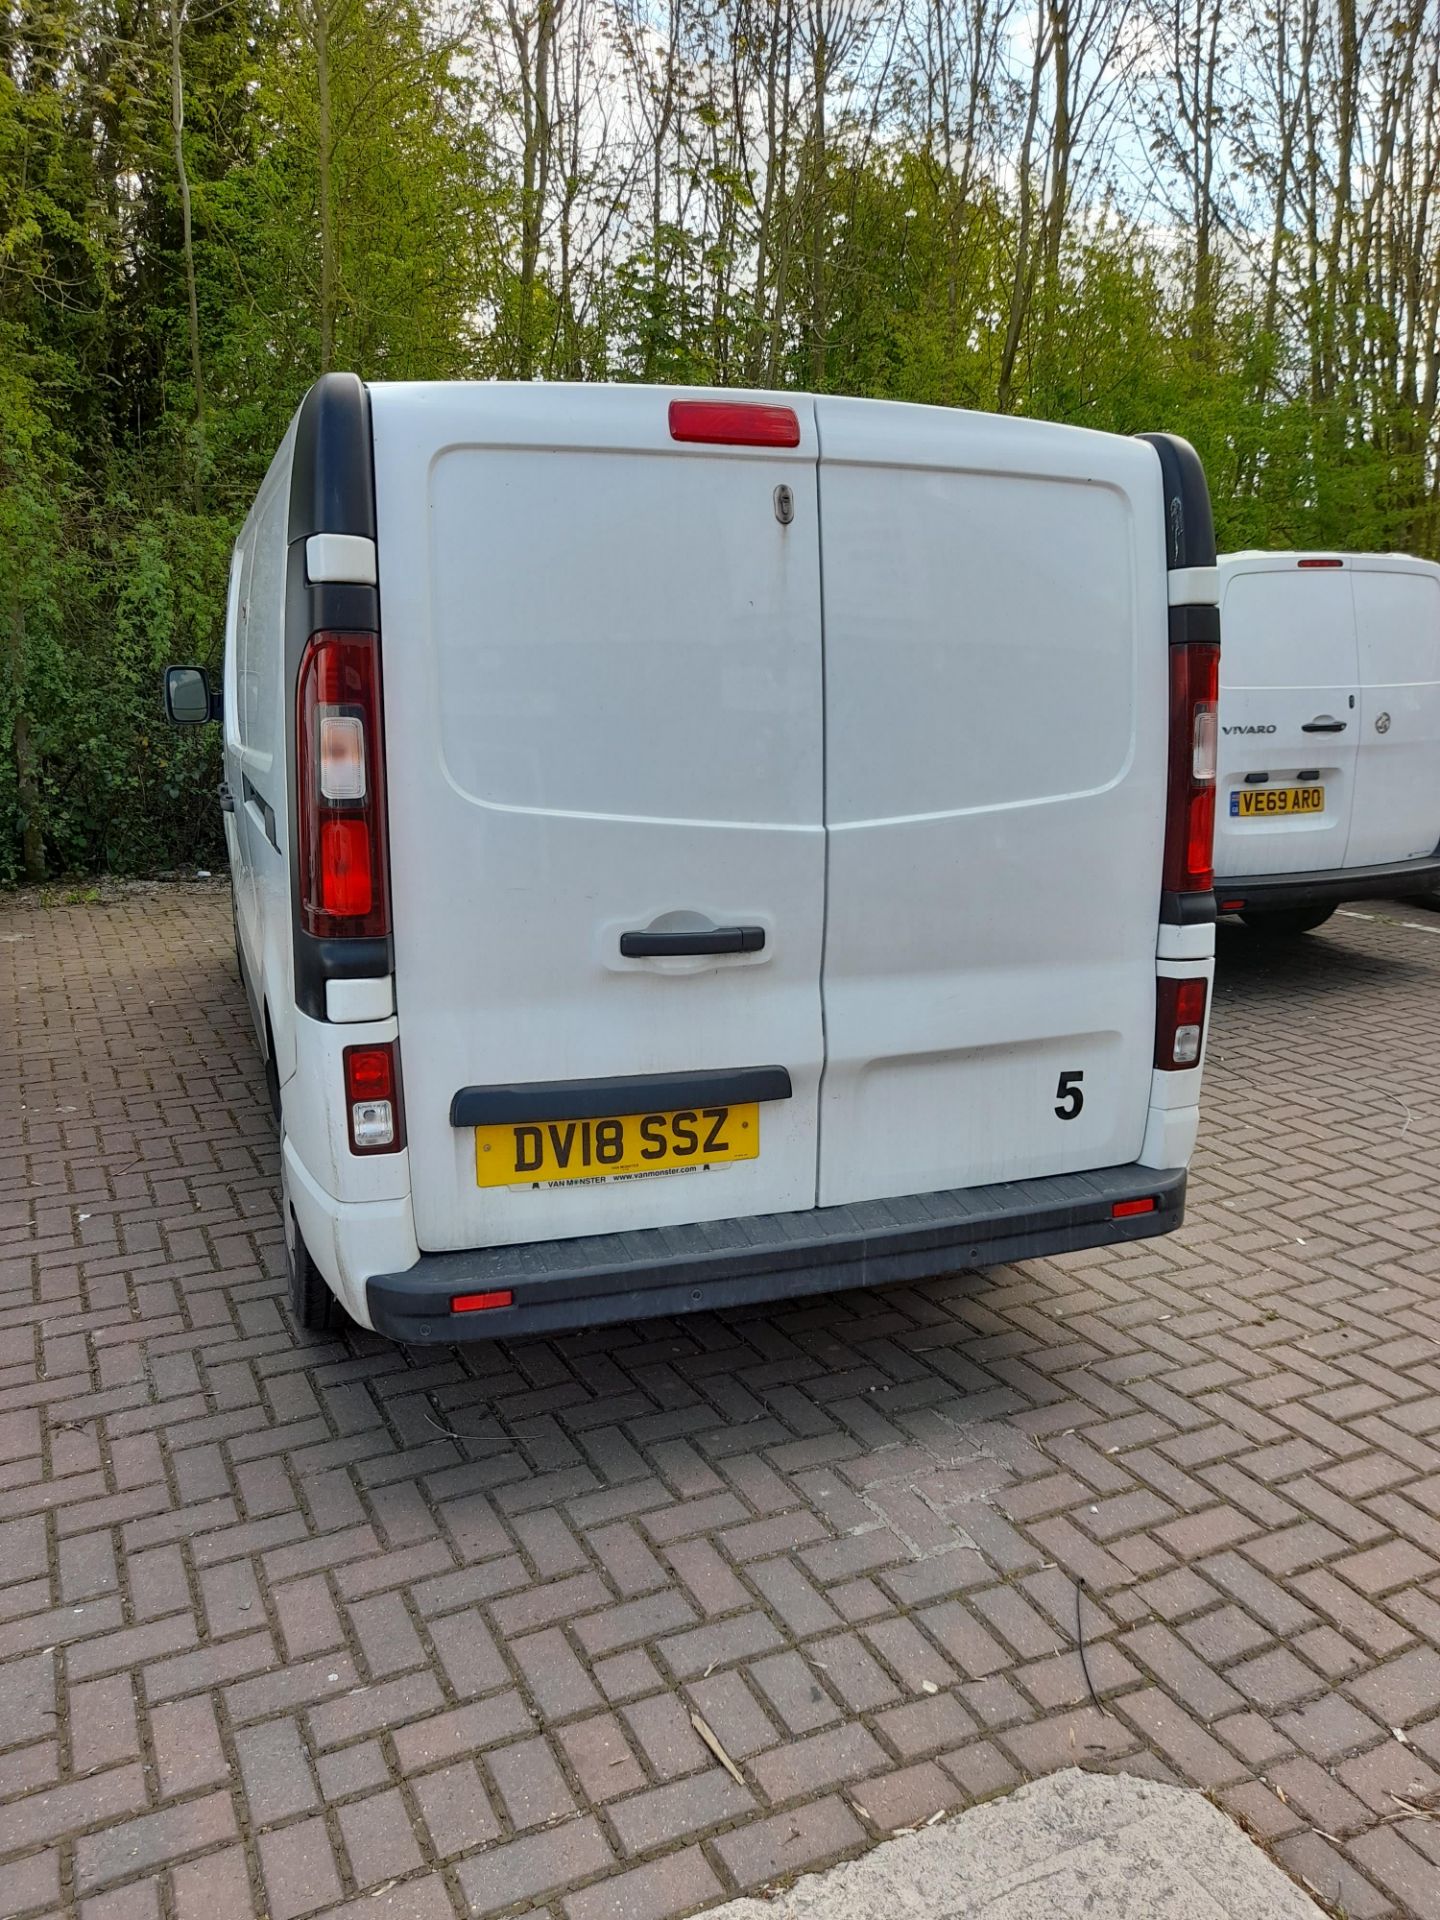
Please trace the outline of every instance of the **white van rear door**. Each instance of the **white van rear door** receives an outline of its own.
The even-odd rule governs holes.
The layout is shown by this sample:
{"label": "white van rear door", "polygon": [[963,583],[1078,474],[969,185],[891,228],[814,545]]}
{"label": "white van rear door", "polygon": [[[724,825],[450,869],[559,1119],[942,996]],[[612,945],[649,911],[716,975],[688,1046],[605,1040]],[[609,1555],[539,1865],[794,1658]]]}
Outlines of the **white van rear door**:
{"label": "white van rear door", "polygon": [[1440,840],[1440,569],[1424,563],[1369,568],[1347,561],[1355,604],[1360,686],[1355,798],[1346,856],[1346,866],[1386,863],[1430,854]]}
{"label": "white van rear door", "polygon": [[1356,643],[1350,574],[1344,567],[1303,565],[1299,556],[1270,556],[1221,562],[1221,687],[1214,868],[1219,879],[1319,871],[1345,865],[1353,799],[1358,728]]}
{"label": "white van rear door", "polygon": [[[417,1236],[423,1250],[499,1245],[814,1206],[817,1104],[822,1051],[819,982],[824,883],[819,562],[813,409],[781,395],[801,421],[796,449],[676,444],[661,390],[523,386],[379,387],[372,389],[397,1004]],[[640,1178],[607,1176],[583,1124],[588,1082],[783,1067],[793,1090],[733,1124],[758,1127],[758,1157]],[[533,1107],[535,1083],[557,1083],[554,1139],[539,1120],[549,1179],[488,1184],[494,1140],[450,1119],[458,1090],[516,1088]],[[624,957],[624,934],[729,928],[758,929],[764,946],[706,958]],[[693,1116],[664,1137],[699,1157],[716,1121]],[[592,1110],[614,1115],[602,1089]],[[646,1113],[666,1102],[636,1094]]]}
{"label": "white van rear door", "polygon": [[1130,1163],[1140,1152],[1153,1073],[1156,941],[1166,800],[1168,661],[1161,471],[1152,449],[1140,443],[1032,423],[823,397],[815,402],[821,442],[829,876],[824,986],[827,1058],[821,1101],[820,1203],[833,1204]]}

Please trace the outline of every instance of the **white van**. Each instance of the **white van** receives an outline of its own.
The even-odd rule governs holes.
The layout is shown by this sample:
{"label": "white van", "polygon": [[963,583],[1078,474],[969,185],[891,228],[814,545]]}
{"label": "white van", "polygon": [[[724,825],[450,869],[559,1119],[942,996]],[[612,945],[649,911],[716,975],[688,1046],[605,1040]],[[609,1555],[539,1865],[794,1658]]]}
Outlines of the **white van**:
{"label": "white van", "polygon": [[1219,576],[1225,646],[1221,676],[1219,789],[1215,844],[1217,904],[1259,930],[1295,934],[1321,925],[1344,900],[1425,893],[1440,885],[1440,566],[1403,555],[1244,552],[1220,557]]}
{"label": "white van", "polygon": [[1209,497],[1189,447],[960,412],[840,398],[527,384],[373,385],[336,373],[301,405],[236,544],[227,611],[223,696],[194,667],[168,670],[171,718],[222,717],[239,955],[279,1115],[292,1300],[303,1325],[326,1326],[338,1301],[359,1324],[411,1342],[508,1335],[898,1280],[1159,1234],[1179,1224],[1195,1128],[1214,937],[1211,852],[1218,627]]}

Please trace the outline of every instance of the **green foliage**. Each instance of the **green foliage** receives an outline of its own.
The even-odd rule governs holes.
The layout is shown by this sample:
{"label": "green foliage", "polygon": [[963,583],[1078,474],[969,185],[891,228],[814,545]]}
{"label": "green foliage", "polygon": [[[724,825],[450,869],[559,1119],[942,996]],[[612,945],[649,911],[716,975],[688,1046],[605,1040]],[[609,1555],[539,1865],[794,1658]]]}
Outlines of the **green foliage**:
{"label": "green foliage", "polygon": [[[1222,545],[1440,549],[1440,304],[1430,208],[1437,155],[1432,121],[1405,117],[1440,35],[1432,1],[1410,89],[1405,32],[1367,60],[1362,109],[1395,102],[1390,172],[1338,213],[1325,203],[1338,130],[1331,59],[1312,62],[1317,150],[1287,163],[1288,204],[1264,206],[1280,166],[1263,133],[1267,51],[1258,42],[1230,67],[1232,153],[1259,199],[1231,217],[1223,250],[1124,186],[1149,126],[1117,101],[1183,78],[1164,70],[1113,93],[1106,142],[1116,161],[1051,205],[1052,160],[1054,79],[1036,102],[1040,141],[1027,174],[1019,150],[1029,67],[1022,20],[1088,16],[1085,9],[1000,10],[976,0],[847,0],[818,12],[784,0],[519,0],[503,9],[443,9],[433,0],[190,0],[0,0],[0,885],[57,872],[137,872],[222,862],[215,729],[170,730],[160,711],[159,672],[170,659],[219,664],[229,548],[299,398],[327,364],[379,379],[547,377],[810,387],[1071,421],[1119,433],[1170,427],[1194,440],[1207,466]],[[943,137],[935,103],[941,28],[985,67],[969,98],[959,82]],[[1156,140],[1180,207],[1196,207],[1195,140],[1171,104],[1170,136]],[[825,56],[805,35],[833,12]],[[172,115],[177,80],[184,111],[179,157]],[[884,58],[851,53],[864,29]]]}

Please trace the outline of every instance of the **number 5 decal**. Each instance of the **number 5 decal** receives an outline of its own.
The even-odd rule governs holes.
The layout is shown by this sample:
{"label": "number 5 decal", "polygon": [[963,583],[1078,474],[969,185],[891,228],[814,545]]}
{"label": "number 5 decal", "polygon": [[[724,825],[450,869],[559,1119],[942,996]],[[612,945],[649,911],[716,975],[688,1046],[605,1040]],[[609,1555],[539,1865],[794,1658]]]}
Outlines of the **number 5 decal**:
{"label": "number 5 decal", "polygon": [[1083,1110],[1084,1096],[1081,1087],[1083,1071],[1061,1072],[1057,1087],[1057,1104],[1054,1110],[1058,1118],[1067,1121],[1075,1119]]}

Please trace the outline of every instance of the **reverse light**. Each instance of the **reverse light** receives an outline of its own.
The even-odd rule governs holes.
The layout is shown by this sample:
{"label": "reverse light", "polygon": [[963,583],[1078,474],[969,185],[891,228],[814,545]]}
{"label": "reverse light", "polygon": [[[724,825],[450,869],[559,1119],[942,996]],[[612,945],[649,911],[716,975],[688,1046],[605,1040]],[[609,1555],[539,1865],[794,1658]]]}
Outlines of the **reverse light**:
{"label": "reverse light", "polygon": [[363,722],[358,716],[340,711],[321,711],[319,718],[319,763],[321,796],[330,801],[363,801],[366,791],[365,734]]}
{"label": "reverse light", "polygon": [[373,633],[318,632],[309,640],[299,670],[296,719],[300,918],[304,932],[317,937],[377,936],[388,932],[388,882],[378,636]]}
{"label": "reverse light", "polygon": [[668,415],[670,436],[674,441],[706,444],[794,448],[800,444],[800,426],[798,416],[792,408],[766,403],[699,400],[671,400]]}
{"label": "reverse light", "polygon": [[514,1294],[509,1290],[492,1291],[453,1296],[450,1305],[452,1313],[463,1313],[492,1310],[512,1306]]}
{"label": "reverse light", "polygon": [[1207,981],[1202,977],[1183,978],[1161,977],[1157,981],[1156,1037],[1154,1063],[1160,1070],[1183,1070],[1196,1066],[1201,1056],[1207,1000]]}
{"label": "reverse light", "polygon": [[1170,726],[1169,771],[1163,885],[1167,893],[1209,893],[1214,883],[1213,852],[1218,734],[1219,645],[1209,640],[1173,644],[1170,648]]}
{"label": "reverse light", "polygon": [[397,1151],[404,1146],[403,1120],[395,1042],[347,1046],[342,1053],[350,1146],[353,1153],[366,1154]]}

